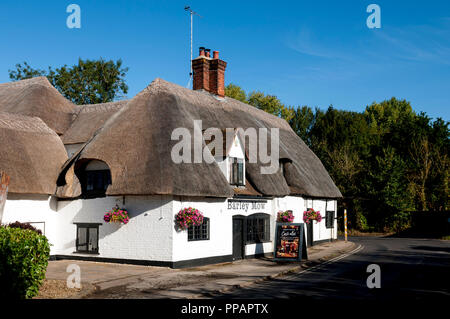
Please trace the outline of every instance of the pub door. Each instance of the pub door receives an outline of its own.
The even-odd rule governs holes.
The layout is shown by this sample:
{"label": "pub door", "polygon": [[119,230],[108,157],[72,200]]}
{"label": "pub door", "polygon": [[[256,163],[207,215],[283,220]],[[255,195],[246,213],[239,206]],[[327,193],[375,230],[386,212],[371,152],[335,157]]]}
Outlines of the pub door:
{"label": "pub door", "polygon": [[236,217],[233,217],[233,250],[232,255],[233,261],[235,260],[239,260],[244,258],[244,232],[243,234],[244,228],[244,219],[241,217],[234,216]]}
{"label": "pub door", "polygon": [[307,242],[307,247],[309,247],[313,246],[313,221],[310,221],[309,224],[306,224]]}

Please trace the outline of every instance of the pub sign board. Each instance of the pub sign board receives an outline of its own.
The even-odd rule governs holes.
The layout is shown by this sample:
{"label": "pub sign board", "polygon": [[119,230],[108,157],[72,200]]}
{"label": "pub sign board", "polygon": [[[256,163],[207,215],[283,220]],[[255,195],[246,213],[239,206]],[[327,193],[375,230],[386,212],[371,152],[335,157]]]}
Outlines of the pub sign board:
{"label": "pub sign board", "polygon": [[276,223],[276,229],[274,246],[274,260],[281,261],[301,261],[302,257],[302,252],[305,251],[304,246],[304,223]]}

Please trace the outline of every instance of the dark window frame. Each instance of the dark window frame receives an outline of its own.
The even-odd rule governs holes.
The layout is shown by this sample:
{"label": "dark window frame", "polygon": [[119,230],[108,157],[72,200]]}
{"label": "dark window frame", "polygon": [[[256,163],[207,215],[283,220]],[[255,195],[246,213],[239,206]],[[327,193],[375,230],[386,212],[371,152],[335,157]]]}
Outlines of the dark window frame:
{"label": "dark window frame", "polygon": [[[328,229],[334,228],[335,212],[333,211],[326,211],[325,222],[327,230]],[[331,218],[330,217],[331,214]],[[330,221],[331,220],[331,223]]]}
{"label": "dark window frame", "polygon": [[234,157],[230,157],[231,164],[230,175],[230,184],[233,185],[240,186],[244,186],[244,174],[245,176],[244,167],[244,160],[239,158]]}
{"label": "dark window frame", "polygon": [[[91,254],[99,254],[99,229],[100,223],[75,223],[76,227],[76,236],[75,251],[76,253]],[[96,235],[96,249],[94,250],[88,250],[88,246],[90,237],[90,229],[96,229],[97,234]],[[86,235],[86,243],[84,244],[80,244],[79,241],[80,241],[79,236],[79,229],[81,228],[85,228],[86,230],[85,237]],[[80,250],[79,247],[82,246],[86,246],[86,249]]]}
{"label": "dark window frame", "polygon": [[270,215],[262,213],[258,213],[247,216],[245,220],[245,231],[246,229],[245,238],[245,243],[248,244],[263,243],[270,242]]}
{"label": "dark window frame", "polygon": [[202,225],[196,226],[190,226],[188,229],[188,241],[197,241],[210,240],[210,218],[205,217],[204,216]]}
{"label": "dark window frame", "polygon": [[[104,169],[100,170],[83,170],[81,173],[81,180],[80,180],[82,187],[82,198],[93,198],[106,197],[106,191],[109,185],[111,185],[112,181],[111,177],[111,173],[109,169]],[[100,182],[103,187],[96,188],[99,184]]]}

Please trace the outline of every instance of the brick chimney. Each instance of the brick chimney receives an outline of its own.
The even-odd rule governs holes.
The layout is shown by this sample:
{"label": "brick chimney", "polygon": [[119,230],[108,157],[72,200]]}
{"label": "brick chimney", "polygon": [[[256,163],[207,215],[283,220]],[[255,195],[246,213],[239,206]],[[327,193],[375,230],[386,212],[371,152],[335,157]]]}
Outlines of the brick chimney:
{"label": "brick chimney", "polygon": [[224,61],[219,59],[219,51],[213,51],[213,58],[210,57],[210,49],[205,49],[204,47],[200,47],[199,56],[192,61],[193,75],[193,90],[204,90],[221,97],[225,96],[224,76],[227,63]]}

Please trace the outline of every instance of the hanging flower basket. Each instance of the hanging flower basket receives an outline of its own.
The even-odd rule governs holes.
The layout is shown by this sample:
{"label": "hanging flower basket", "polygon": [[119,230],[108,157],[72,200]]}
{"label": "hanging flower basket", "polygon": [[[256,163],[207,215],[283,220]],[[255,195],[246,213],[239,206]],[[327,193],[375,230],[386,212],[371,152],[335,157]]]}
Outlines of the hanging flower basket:
{"label": "hanging flower basket", "polygon": [[279,211],[277,214],[277,222],[280,222],[289,223],[294,221],[294,217],[293,212],[292,210],[289,210],[285,211]]}
{"label": "hanging flower basket", "polygon": [[304,211],[303,216],[303,221],[308,224],[313,220],[317,221],[315,222],[320,222],[322,219],[322,215],[321,217],[320,211],[316,211],[313,209],[309,209],[306,211]]}
{"label": "hanging flower basket", "polygon": [[118,208],[120,207],[116,205],[116,206],[112,208],[112,210],[107,211],[105,215],[104,216],[104,221],[108,223],[113,223],[126,224],[129,222],[130,218],[127,211],[124,209]]}
{"label": "hanging flower basket", "polygon": [[175,221],[177,229],[181,230],[185,230],[191,226],[198,226],[202,224],[203,222],[203,214],[198,210],[194,208],[190,207],[182,209],[181,209],[176,216]]}

